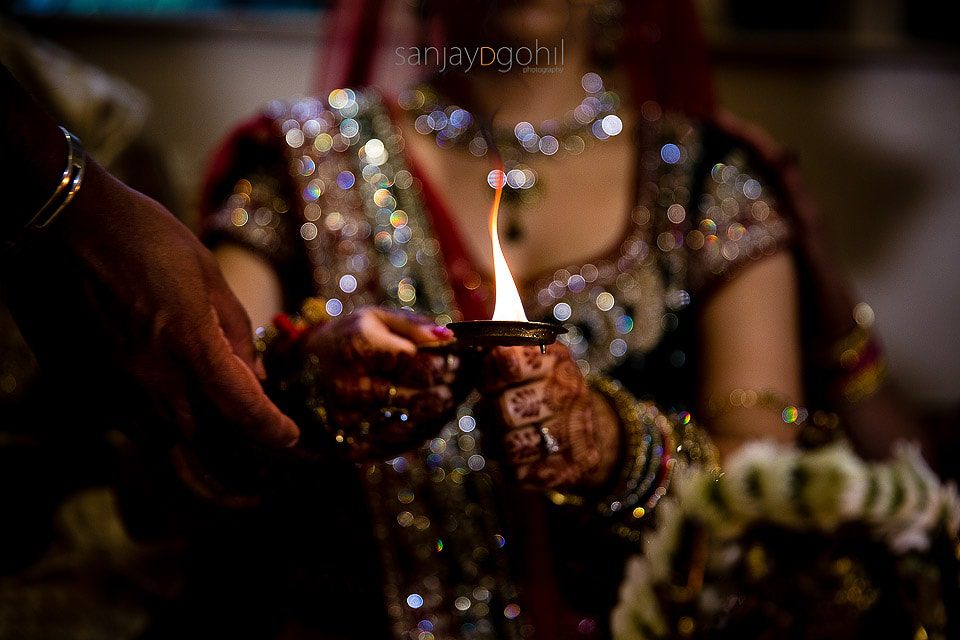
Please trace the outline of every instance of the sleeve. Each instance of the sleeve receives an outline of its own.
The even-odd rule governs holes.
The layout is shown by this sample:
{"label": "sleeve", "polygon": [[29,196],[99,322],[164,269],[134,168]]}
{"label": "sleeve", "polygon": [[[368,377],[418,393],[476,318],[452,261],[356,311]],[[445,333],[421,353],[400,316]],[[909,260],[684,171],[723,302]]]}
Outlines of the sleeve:
{"label": "sleeve", "polygon": [[304,271],[300,269],[303,250],[298,231],[296,201],[292,196],[294,188],[279,135],[269,117],[261,116],[242,125],[232,132],[214,155],[201,197],[200,212],[200,237],[211,248],[226,242],[237,244],[263,257],[276,270],[285,289],[285,299],[295,301],[288,289]]}
{"label": "sleeve", "polygon": [[793,227],[783,214],[774,186],[773,172],[761,165],[756,154],[735,138],[718,131],[705,133],[701,175],[697,178],[700,186],[692,228],[687,232],[686,244],[690,251],[689,273],[690,287],[693,292],[705,292],[732,278],[743,267],[766,256],[770,256],[787,247],[792,239]]}

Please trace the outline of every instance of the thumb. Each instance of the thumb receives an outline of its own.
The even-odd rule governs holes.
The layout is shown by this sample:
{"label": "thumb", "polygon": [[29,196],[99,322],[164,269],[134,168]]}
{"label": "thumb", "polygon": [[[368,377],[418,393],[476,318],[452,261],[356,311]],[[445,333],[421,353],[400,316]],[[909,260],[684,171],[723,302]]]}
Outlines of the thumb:
{"label": "thumb", "polygon": [[391,331],[410,340],[415,344],[421,344],[448,340],[452,338],[452,332],[448,329],[438,325],[428,318],[424,316],[411,313],[404,313],[383,309],[376,309],[374,313]]}
{"label": "thumb", "polygon": [[247,313],[227,283],[218,269],[214,266],[207,274],[209,296],[219,318],[220,324],[233,351],[241,360],[257,373],[258,377],[263,377],[263,366],[260,362],[254,347],[251,324]]}
{"label": "thumb", "polygon": [[300,433],[293,421],[282,413],[267,397],[253,371],[240,355],[235,353],[222,325],[217,309],[211,305],[206,320],[189,329],[186,358],[202,388],[203,395],[211,404],[215,413],[227,424],[235,425],[248,437],[259,443],[272,447],[291,446],[297,442]]}

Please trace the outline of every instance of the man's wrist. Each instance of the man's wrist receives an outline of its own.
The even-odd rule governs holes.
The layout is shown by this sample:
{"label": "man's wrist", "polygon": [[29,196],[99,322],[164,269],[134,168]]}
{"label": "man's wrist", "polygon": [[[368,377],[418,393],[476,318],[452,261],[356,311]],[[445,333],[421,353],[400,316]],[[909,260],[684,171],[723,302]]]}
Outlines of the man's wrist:
{"label": "man's wrist", "polygon": [[0,67],[0,95],[5,96],[0,103],[0,148],[4,149],[0,157],[0,185],[9,198],[0,214],[0,240],[6,240],[19,232],[30,219],[44,204],[56,187],[63,171],[67,148],[65,139],[52,117],[25,91],[5,68]]}
{"label": "man's wrist", "polygon": [[[26,216],[26,220],[22,221],[23,213],[16,208],[17,195],[12,198],[14,202],[13,212],[0,229],[0,254],[8,254],[17,253],[52,226],[60,215],[68,208],[80,191],[84,178],[87,158],[80,140],[61,125],[58,130],[66,148],[61,161],[60,177],[42,204]],[[30,189],[26,184],[22,189],[12,189],[22,199]]]}

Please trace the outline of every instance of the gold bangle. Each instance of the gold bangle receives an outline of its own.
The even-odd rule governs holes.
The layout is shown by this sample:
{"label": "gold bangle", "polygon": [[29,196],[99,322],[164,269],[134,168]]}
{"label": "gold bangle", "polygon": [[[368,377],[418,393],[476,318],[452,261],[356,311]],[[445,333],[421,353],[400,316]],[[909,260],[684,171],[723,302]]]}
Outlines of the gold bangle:
{"label": "gold bangle", "polygon": [[[592,505],[599,515],[616,520],[612,525],[613,533],[635,542],[640,536],[639,526],[648,520],[655,507],[668,491],[672,477],[677,468],[697,464],[715,471],[719,470],[717,451],[707,435],[691,418],[688,412],[665,415],[652,403],[638,400],[618,382],[605,377],[588,377],[589,386],[608,400],[618,416],[625,439],[624,464],[616,484],[603,500]],[[582,496],[552,490],[547,496],[557,505],[587,506],[590,502]]]}
{"label": "gold bangle", "polygon": [[873,309],[866,302],[859,302],[852,311],[854,326],[848,334],[835,341],[827,352],[827,365],[832,368],[836,368],[847,371],[855,369],[869,349],[874,339],[873,327],[875,316]]}
{"label": "gold bangle", "polygon": [[[653,439],[651,426],[653,422],[652,416],[641,411],[641,407],[637,400],[617,382],[605,377],[592,376],[588,378],[588,385],[607,399],[617,415],[625,442],[624,464],[614,490],[609,494],[608,498],[598,503],[597,508],[604,515],[611,515],[622,509],[622,503],[615,498],[626,492],[627,485],[632,481],[640,482],[638,476],[650,467],[648,457]],[[557,505],[584,506],[588,500],[580,495],[557,491],[548,491],[548,498]]]}
{"label": "gold bangle", "polygon": [[626,438],[625,449],[625,462],[617,483],[605,499],[596,507],[602,516],[613,516],[626,509],[631,509],[638,505],[654,482],[663,452],[663,430],[658,422],[666,419],[652,403],[641,403],[618,382],[606,377],[594,376],[587,379],[591,388],[605,397],[615,410]]}
{"label": "gold bangle", "polygon": [[841,390],[842,397],[848,404],[855,404],[863,401],[875,394],[882,385],[886,375],[886,362],[881,358],[872,362],[843,383]]}

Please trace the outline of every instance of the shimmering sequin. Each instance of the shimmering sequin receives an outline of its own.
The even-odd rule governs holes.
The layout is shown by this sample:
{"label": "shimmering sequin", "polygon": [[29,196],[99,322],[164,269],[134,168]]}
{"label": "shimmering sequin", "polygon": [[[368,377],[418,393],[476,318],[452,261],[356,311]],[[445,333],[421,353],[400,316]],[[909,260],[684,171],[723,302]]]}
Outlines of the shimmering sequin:
{"label": "shimmering sequin", "polygon": [[343,309],[343,304],[339,299],[335,298],[331,298],[325,303],[325,308],[328,314],[332,317],[338,316],[342,313]]}
{"label": "shimmering sequin", "polygon": [[303,133],[300,129],[292,129],[287,132],[285,138],[288,145],[293,148],[298,148],[303,145],[305,137]]}
{"label": "shimmering sequin", "polygon": [[871,306],[865,302],[861,302],[854,306],[853,314],[855,322],[862,327],[867,328],[872,327],[875,321],[875,314]]}
{"label": "shimmering sequin", "polygon": [[668,164],[675,164],[680,161],[681,153],[680,149],[676,144],[668,143],[661,148],[661,159]]}
{"label": "shimmering sequin", "polygon": [[339,285],[340,289],[345,293],[351,293],[356,290],[357,286],[357,281],[356,277],[350,274],[346,274],[340,278]]}
{"label": "shimmering sequin", "polygon": [[608,311],[613,307],[615,300],[611,294],[607,292],[604,292],[599,294],[596,298],[596,304],[599,309],[603,311]]}
{"label": "shimmering sequin", "polygon": [[422,597],[418,594],[412,592],[406,599],[408,606],[414,609],[418,609],[423,605],[424,601]]}
{"label": "shimmering sequin", "polygon": [[356,179],[353,173],[349,171],[343,171],[338,174],[337,179],[337,184],[340,188],[345,190],[353,187],[356,181]]}
{"label": "shimmering sequin", "polygon": [[318,230],[316,225],[311,222],[305,222],[301,227],[300,233],[302,238],[305,240],[312,240],[316,238],[318,234]]}
{"label": "shimmering sequin", "polygon": [[501,169],[494,169],[489,172],[487,178],[487,182],[490,187],[494,189],[500,188],[506,184],[506,174]]}
{"label": "shimmering sequin", "polygon": [[611,114],[612,115],[605,116],[601,122],[601,126],[604,133],[609,136],[613,136],[617,135],[622,131],[623,127],[622,121],[618,116]]}

